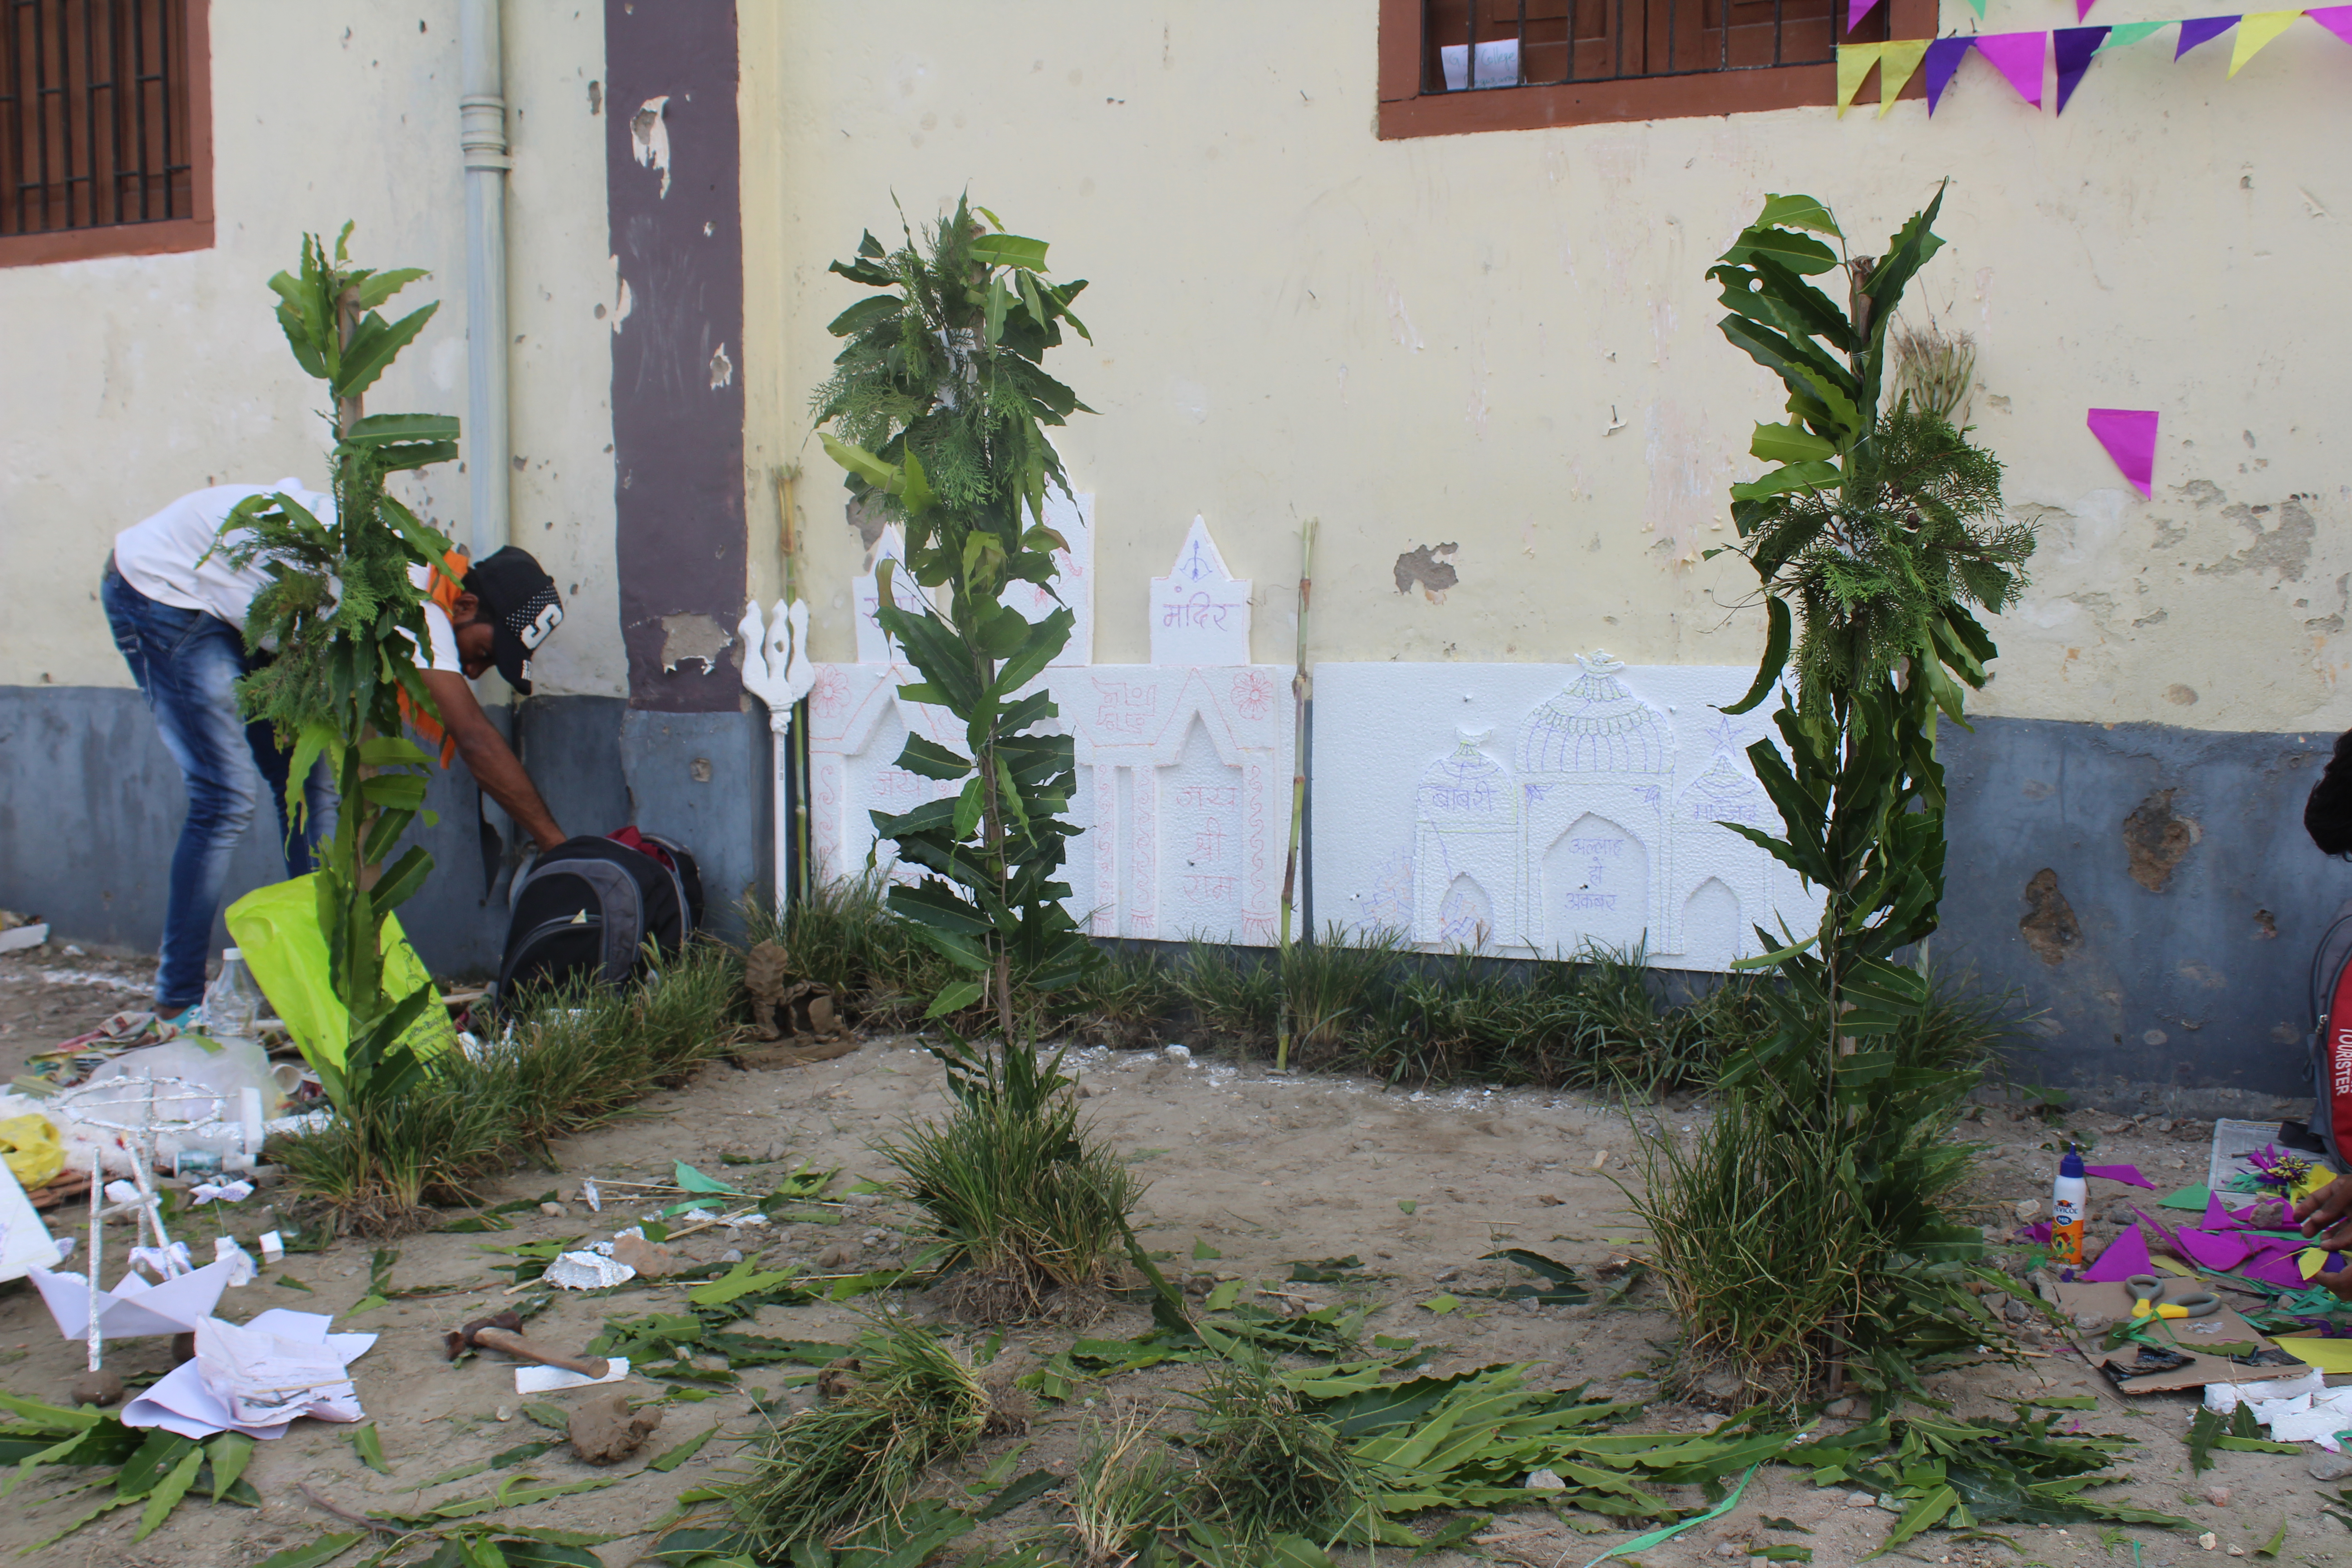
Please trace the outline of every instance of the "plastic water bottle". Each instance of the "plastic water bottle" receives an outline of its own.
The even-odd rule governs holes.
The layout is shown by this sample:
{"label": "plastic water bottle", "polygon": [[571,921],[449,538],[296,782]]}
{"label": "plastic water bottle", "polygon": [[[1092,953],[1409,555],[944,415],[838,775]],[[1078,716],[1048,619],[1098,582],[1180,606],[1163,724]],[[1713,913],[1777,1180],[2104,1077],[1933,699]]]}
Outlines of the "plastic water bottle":
{"label": "plastic water bottle", "polygon": [[2053,1184],[2051,1252],[2053,1261],[2065,1267],[2081,1268],[2084,1258],[2084,1209],[2087,1193],[2084,1163],[2078,1150],[2071,1143]]}
{"label": "plastic water bottle", "polygon": [[202,1004],[205,1031],[209,1036],[225,1040],[248,1040],[254,1038],[263,1003],[261,992],[246,966],[240,948],[225,948],[221,971],[205,991]]}

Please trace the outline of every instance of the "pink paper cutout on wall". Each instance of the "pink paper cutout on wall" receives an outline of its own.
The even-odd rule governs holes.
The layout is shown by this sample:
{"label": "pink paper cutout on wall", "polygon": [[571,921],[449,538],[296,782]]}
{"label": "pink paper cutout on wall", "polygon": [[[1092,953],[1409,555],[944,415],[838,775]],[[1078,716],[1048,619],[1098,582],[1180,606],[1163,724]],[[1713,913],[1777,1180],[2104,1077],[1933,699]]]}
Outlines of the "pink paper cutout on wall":
{"label": "pink paper cutout on wall", "polygon": [[2024,32],[1978,36],[1974,40],[1976,49],[1995,66],[2028,104],[2039,109],[2042,101],[2043,68],[2049,36],[2046,32]]}
{"label": "pink paper cutout on wall", "polygon": [[2136,1224],[2115,1238],[2097,1259],[2080,1277],[2089,1282],[2117,1282],[2135,1276],[2152,1273],[2152,1266],[2145,1238],[2139,1226]]}
{"label": "pink paper cutout on wall", "polygon": [[2084,1174],[2154,1191],[2156,1185],[2142,1174],[2134,1164],[2115,1165],[2087,1165],[2084,1167]]}
{"label": "pink paper cutout on wall", "polygon": [[2229,1237],[2209,1235],[2200,1230],[2183,1229],[2175,1237],[2177,1247],[2182,1254],[2203,1268],[2223,1270],[2234,1268],[2249,1256],[2249,1248],[2244,1242]]}
{"label": "pink paper cutout on wall", "polygon": [[2347,43],[2352,43],[2352,5],[2342,5],[2305,10],[2305,15],[2336,35]]}
{"label": "pink paper cutout on wall", "polygon": [[1936,39],[1930,44],[1925,57],[1926,90],[1931,117],[1959,66],[1976,41],[1972,36]]}
{"label": "pink paper cutout on wall", "polygon": [[1879,0],[1849,0],[1846,31],[1850,36],[1875,6]]}
{"label": "pink paper cutout on wall", "polygon": [[2152,499],[2152,468],[2159,419],[2158,410],[2089,409],[2086,425],[2135,489],[2144,499]]}
{"label": "pink paper cutout on wall", "polygon": [[2176,60],[2199,45],[2219,36],[2237,25],[2240,18],[2237,15],[2189,19],[2181,21],[2176,49]]}
{"label": "pink paper cutout on wall", "polygon": [[2111,29],[2105,26],[2056,29],[2052,37],[2056,75],[2056,96],[2054,110],[2061,115]]}

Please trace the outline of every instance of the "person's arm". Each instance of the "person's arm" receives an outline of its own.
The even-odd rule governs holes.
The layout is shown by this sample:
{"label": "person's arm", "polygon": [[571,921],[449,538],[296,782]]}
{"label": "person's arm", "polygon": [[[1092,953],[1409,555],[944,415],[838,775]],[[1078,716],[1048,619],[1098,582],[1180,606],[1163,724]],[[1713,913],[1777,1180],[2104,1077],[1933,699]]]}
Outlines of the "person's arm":
{"label": "person's arm", "polygon": [[564,842],[566,837],[550,814],[522,764],[482,710],[465,677],[459,672],[426,669],[419,672],[438,710],[445,729],[478,784],[546,851]]}

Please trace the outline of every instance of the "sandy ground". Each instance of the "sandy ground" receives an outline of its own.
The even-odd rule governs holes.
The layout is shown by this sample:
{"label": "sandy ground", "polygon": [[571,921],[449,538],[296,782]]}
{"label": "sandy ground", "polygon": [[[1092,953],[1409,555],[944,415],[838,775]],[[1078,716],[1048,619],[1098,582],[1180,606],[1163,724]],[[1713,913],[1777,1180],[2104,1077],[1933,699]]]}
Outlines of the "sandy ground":
{"label": "sandy ground", "polygon": [[[1588,1270],[1623,1257],[1635,1235],[1615,1181],[1627,1173],[1633,1131],[1620,1110],[1572,1095],[1475,1090],[1412,1093],[1341,1077],[1276,1078],[1262,1066],[1100,1050],[1073,1054],[1100,1132],[1151,1183],[1139,1226],[1173,1268],[1275,1284],[1293,1261],[1356,1254],[1369,1266],[1362,1284],[1280,1287],[1315,1300],[1373,1306],[1366,1332],[1419,1336],[1438,1370],[1528,1361],[1546,1386],[1591,1383],[1598,1391],[1650,1403],[1635,1430],[1705,1429],[1716,1415],[1657,1400],[1654,1377],[1675,1334],[1654,1287],[1643,1285],[1621,1306],[1530,1309],[1466,1298],[1446,1317],[1423,1305],[1440,1292],[1527,1281],[1519,1268],[1479,1259],[1498,1246],[1523,1246]],[[453,1365],[441,1357],[441,1333],[499,1307],[507,1280],[484,1246],[556,1237],[605,1237],[634,1216],[609,1201],[603,1215],[518,1215],[518,1229],[492,1237],[434,1233],[403,1239],[392,1280],[446,1291],[340,1321],[367,1290],[372,1243],[344,1242],[264,1270],[263,1280],[226,1300],[239,1320],[273,1305],[339,1314],[339,1325],[383,1336],[353,1367],[394,1474],[362,1467],[343,1427],[307,1420],[258,1448],[248,1475],[266,1500],[258,1512],[191,1501],[154,1535],[132,1545],[136,1510],[111,1517],[39,1555],[52,1564],[248,1565],[337,1526],[320,1500],[350,1510],[414,1508],[482,1491],[518,1472],[547,1483],[610,1479],[613,1485],[500,1516],[511,1522],[614,1532],[604,1562],[625,1564],[680,1492],[723,1478],[761,1418],[750,1409],[754,1395],[805,1400],[782,1368],[747,1371],[742,1388],[700,1400],[671,1394],[662,1426],[637,1458],[595,1470],[562,1452],[426,1492],[422,1484],[445,1472],[545,1436],[520,1410],[509,1366],[492,1355]],[[2140,1439],[2128,1495],[2140,1505],[2190,1515],[2194,1531],[2026,1529],[2011,1532],[2021,1550],[1937,1533],[1906,1543],[1892,1558],[1930,1563],[2134,1563],[2163,1565],[2208,1561],[2196,1531],[2211,1531],[2215,1556],[2252,1552],[2288,1526],[2277,1562],[2352,1563],[2352,1537],[2320,1505],[2304,1458],[2218,1452],[2216,1468],[2192,1479],[2183,1439],[2193,1395],[2142,1395],[2126,1401],[2053,1342],[2021,1367],[1980,1366],[1941,1380],[1961,1415],[2007,1415],[2011,1398],[2044,1392],[2095,1394],[2083,1428]],[[798,1163],[840,1168],[845,1181],[885,1173],[871,1144],[905,1120],[944,1109],[940,1069],[916,1044],[885,1038],[836,1061],[792,1070],[719,1068],[646,1103],[629,1120],[555,1149],[557,1170],[519,1170],[497,1199],[532,1197],[600,1179],[665,1177],[678,1159],[766,1191]],[[1802,1544],[1822,1568],[1863,1562],[1880,1547],[1893,1516],[1767,1467],[1731,1514],[1638,1555],[1647,1567],[1747,1561],[1748,1544]],[[144,964],[62,956],[56,950],[0,959],[0,1051],[12,1068],[34,1048],[137,1001],[113,986],[144,980]],[[0,1286],[0,1387],[58,1400],[79,1367],[27,1285]],[[813,1266],[845,1248],[855,1268],[904,1258],[908,1215],[877,1198],[841,1209],[839,1223],[786,1227],[767,1242],[766,1260]],[[2054,1129],[1998,1111],[1971,1130],[1990,1144],[1979,1218],[2012,1225],[2017,1199],[2046,1196]],[[2100,1162],[2135,1162],[2158,1182],[2196,1180],[2202,1168],[2206,1125],[2126,1121],[2094,1113],[2069,1120],[2096,1138]],[[1486,1560],[1580,1568],[1622,1535],[1581,1536],[1542,1510],[1496,1522],[1482,1556],[1441,1554],[1443,1565]],[[1089,1412],[1045,1406],[1024,1436],[998,1440],[941,1485],[974,1480],[1022,1443],[1017,1468],[1066,1470],[1080,1449]],[[608,1318],[660,1310],[677,1286],[634,1285],[610,1299],[561,1298],[530,1325],[551,1343],[584,1344]],[[0,1549],[36,1542],[87,1502],[58,1498],[74,1473],[45,1470],[0,1519]],[[763,1309],[750,1331],[811,1340],[843,1341],[859,1328],[858,1308]],[[1088,1391],[1171,1407],[1197,1373],[1153,1368]],[[1020,1370],[1053,1354],[1070,1330],[1019,1330],[1008,1336],[1000,1369]],[[1051,1493],[1003,1519],[993,1532],[1039,1531],[1066,1516]],[[643,1460],[716,1424],[711,1443],[671,1474],[644,1468]],[[113,1363],[127,1374],[168,1367],[167,1342],[128,1342]],[[1085,1331],[1101,1338],[1140,1332],[1147,1314],[1125,1307]],[[1679,1102],[1644,1109],[1677,1130],[1696,1123]],[[660,1398],[666,1385],[632,1379],[637,1399]],[[927,1320],[933,1310],[919,1295],[895,1299]],[[1767,1516],[1810,1529],[1810,1535],[1766,1528]],[[684,1244],[711,1259],[724,1240]],[[1191,1262],[1197,1241],[1223,1254]]]}

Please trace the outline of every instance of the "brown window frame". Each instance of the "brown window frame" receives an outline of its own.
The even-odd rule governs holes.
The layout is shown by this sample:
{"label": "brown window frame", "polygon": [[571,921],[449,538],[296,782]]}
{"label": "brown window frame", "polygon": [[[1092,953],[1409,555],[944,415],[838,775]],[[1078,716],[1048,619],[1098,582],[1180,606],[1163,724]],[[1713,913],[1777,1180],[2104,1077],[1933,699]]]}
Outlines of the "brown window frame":
{"label": "brown window frame", "polygon": [[[1835,106],[1836,71],[1833,64],[1772,67],[1550,85],[1423,92],[1425,0],[1380,0],[1378,58],[1379,85],[1378,135],[1381,140],[1734,114],[1798,107]],[[1928,38],[1937,36],[1937,0],[1882,0],[1892,38]],[[1900,96],[1924,97],[1924,83],[1916,76]],[[1864,95],[1875,106],[1875,89]]]}
{"label": "brown window frame", "polygon": [[[189,209],[187,216],[0,236],[0,268],[43,265],[107,257],[167,254],[210,248],[215,244],[212,113],[208,24],[209,0],[182,0],[183,35],[180,41],[181,96],[185,105]],[[14,202],[16,169],[0,170],[6,186],[0,198]],[[14,10],[8,0],[0,0],[0,17]]]}

